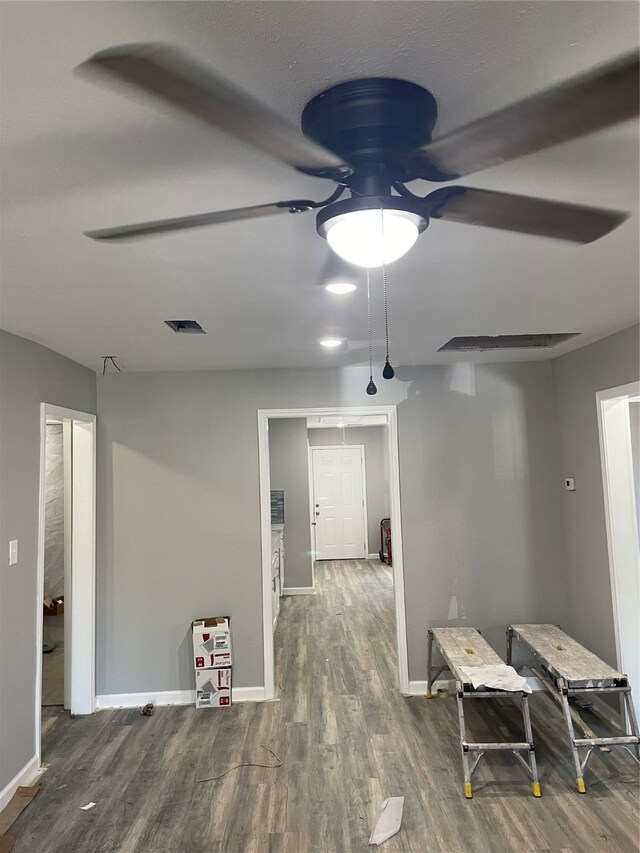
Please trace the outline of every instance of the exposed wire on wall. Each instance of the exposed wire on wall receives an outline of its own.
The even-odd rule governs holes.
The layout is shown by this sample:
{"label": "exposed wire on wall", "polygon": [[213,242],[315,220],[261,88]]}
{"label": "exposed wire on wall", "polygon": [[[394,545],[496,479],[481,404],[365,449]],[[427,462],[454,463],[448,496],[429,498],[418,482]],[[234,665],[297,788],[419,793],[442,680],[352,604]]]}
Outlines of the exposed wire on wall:
{"label": "exposed wire on wall", "polygon": [[116,368],[117,372],[123,372],[122,367],[118,363],[116,357],[111,355],[107,356],[103,356],[103,369],[102,373],[103,377],[106,374],[108,366],[111,365]]}

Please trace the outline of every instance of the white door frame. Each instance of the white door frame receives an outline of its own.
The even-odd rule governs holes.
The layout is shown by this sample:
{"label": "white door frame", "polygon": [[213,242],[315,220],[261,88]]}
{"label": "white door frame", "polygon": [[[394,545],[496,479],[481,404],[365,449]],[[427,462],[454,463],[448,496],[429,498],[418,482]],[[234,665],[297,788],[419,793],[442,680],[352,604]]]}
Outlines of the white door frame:
{"label": "white door frame", "polygon": [[40,408],[40,479],[37,580],[35,609],[36,617],[36,671],[35,716],[36,752],[39,767],[41,763],[41,723],[43,622],[45,518],[46,427],[47,421],[54,420],[70,425],[72,451],[71,460],[71,538],[70,559],[71,579],[70,626],[71,646],[67,653],[71,655],[70,667],[71,683],[68,693],[71,714],[91,714],[95,709],[95,576],[96,534],[96,415],[43,403]]}
{"label": "white door frame", "polygon": [[[640,648],[640,627],[637,637],[628,637],[629,626],[634,620],[624,616],[626,605],[640,596],[640,557],[639,553],[635,490],[633,478],[631,437],[629,427],[629,397],[640,397],[640,382],[634,382],[622,386],[597,392],[596,396],[609,564],[617,663],[618,669],[623,672],[630,661],[626,660],[625,649]],[[623,643],[620,630],[622,622],[628,635]],[[631,681],[634,690],[639,689],[632,676]],[[621,579],[624,579],[624,589],[621,589]],[[636,695],[634,705],[638,706],[638,699]]]}
{"label": "white door frame", "polygon": [[[342,445],[312,445],[308,446],[310,476],[309,481],[310,505],[310,518],[312,550],[312,560],[316,561],[317,544],[315,536],[316,527],[314,526],[315,512],[315,499],[314,492],[315,488],[313,462],[313,452],[316,450],[339,450],[345,447],[357,449],[361,450],[361,473],[363,496],[363,524],[364,546],[365,554],[364,559],[368,559],[369,551],[368,526],[368,516],[365,449],[364,444],[344,444]],[[313,578],[313,584],[315,587],[315,581]]]}
{"label": "white door frame", "polygon": [[271,409],[257,410],[261,522],[264,669],[265,699],[273,699],[275,689],[274,652],[271,605],[271,567],[270,563],[271,543],[270,480],[268,423],[270,419],[321,417],[329,415],[357,416],[368,415],[385,415],[388,421],[388,442],[390,469],[390,515],[393,534],[393,573],[398,671],[398,688],[401,693],[409,694],[409,683],[402,538],[397,417],[397,406],[384,406]]}

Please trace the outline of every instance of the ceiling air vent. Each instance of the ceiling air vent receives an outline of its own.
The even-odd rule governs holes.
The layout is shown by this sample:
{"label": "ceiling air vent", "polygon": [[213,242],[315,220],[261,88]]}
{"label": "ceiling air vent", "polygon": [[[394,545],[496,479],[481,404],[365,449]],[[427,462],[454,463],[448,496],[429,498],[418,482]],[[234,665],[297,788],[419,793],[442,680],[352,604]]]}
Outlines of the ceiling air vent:
{"label": "ceiling air vent", "polygon": [[451,351],[460,352],[481,351],[503,349],[549,348],[568,340],[581,333],[550,333],[545,334],[498,335],[494,336],[469,336],[455,337],[439,348],[438,352],[447,352]]}
{"label": "ceiling air vent", "polygon": [[176,334],[207,334],[196,320],[165,320],[165,324],[171,328]]}
{"label": "ceiling air vent", "polygon": [[493,349],[536,349],[555,346],[576,337],[581,332],[557,332],[553,334],[541,335],[472,335],[459,338],[453,338],[440,348],[437,352],[475,352]]}

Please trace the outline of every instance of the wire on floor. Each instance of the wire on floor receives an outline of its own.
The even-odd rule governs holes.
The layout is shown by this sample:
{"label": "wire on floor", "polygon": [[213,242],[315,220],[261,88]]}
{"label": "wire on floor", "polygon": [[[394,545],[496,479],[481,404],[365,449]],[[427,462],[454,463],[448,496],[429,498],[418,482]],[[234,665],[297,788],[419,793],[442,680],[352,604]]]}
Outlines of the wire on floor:
{"label": "wire on floor", "polygon": [[206,782],[217,781],[229,773],[237,769],[244,767],[257,767],[269,769],[276,769],[282,766],[282,760],[269,748],[261,744],[261,748],[270,753],[275,759],[277,763],[275,764],[268,764],[249,762],[240,763],[226,770],[217,776],[198,780],[199,783]]}

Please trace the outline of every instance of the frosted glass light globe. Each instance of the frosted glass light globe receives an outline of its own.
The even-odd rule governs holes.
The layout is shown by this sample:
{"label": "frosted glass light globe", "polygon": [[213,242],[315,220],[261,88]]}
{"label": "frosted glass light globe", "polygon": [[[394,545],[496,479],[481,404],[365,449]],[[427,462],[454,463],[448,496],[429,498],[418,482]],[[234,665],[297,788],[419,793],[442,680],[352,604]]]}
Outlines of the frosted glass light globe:
{"label": "frosted glass light globe", "polygon": [[354,291],[358,288],[355,284],[348,282],[342,282],[336,281],[325,284],[325,290],[334,294],[343,295]]}
{"label": "frosted glass light globe", "polygon": [[350,263],[363,267],[372,268],[393,262],[404,255],[413,245],[420,233],[413,214],[407,212],[390,209],[384,210],[384,240],[381,209],[351,211],[337,216],[326,223],[327,230],[326,239],[333,250],[341,257]]}

